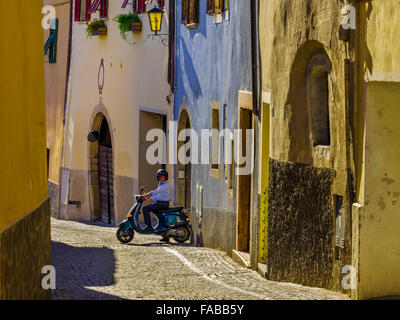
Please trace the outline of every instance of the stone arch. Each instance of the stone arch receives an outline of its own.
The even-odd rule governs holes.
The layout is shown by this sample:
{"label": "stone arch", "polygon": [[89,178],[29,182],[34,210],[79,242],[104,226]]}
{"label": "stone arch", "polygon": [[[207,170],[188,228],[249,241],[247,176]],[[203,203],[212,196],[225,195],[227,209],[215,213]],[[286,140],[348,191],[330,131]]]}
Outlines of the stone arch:
{"label": "stone arch", "polygon": [[[324,79],[323,75],[330,74],[332,67],[329,58],[323,45],[317,41],[312,40],[306,42],[299,49],[294,59],[290,74],[290,83],[288,95],[284,111],[284,115],[287,120],[288,125],[289,143],[289,150],[288,157],[291,162],[311,165],[313,162],[312,153],[312,149],[314,145],[313,138],[313,123],[312,116],[313,112],[310,111],[310,100],[313,81],[320,84],[325,82],[317,80]],[[316,117],[314,122],[319,122]],[[318,86],[313,89],[317,91]],[[314,71],[314,78],[311,76]],[[318,127],[315,127],[316,131],[318,131]]]}
{"label": "stone arch", "polygon": [[[178,158],[177,167],[177,201],[178,205],[183,206],[188,209],[191,209],[191,189],[192,168],[191,163],[185,165],[179,162]],[[180,111],[178,123],[178,137],[181,130],[188,129],[192,129],[192,124],[189,111],[184,107]],[[177,141],[177,153],[185,142]]]}
{"label": "stone arch", "polygon": [[[110,134],[109,143],[112,148],[114,144],[112,125],[106,109],[103,105],[99,105],[95,109],[91,118],[89,131],[97,131],[99,134],[99,138],[93,142],[88,142],[89,156],[89,184],[88,182],[89,190],[89,196],[91,215],[91,220],[96,221],[104,220],[102,218],[101,205],[100,188],[99,165],[99,155],[100,141],[102,137],[101,131],[106,127]],[[115,206],[114,201],[111,201],[110,206],[110,217],[109,221],[104,221],[115,225]],[[112,152],[112,163],[115,164],[115,152]],[[112,181],[113,181],[115,169],[114,165],[112,165]],[[114,195],[114,187],[112,183],[110,190],[111,194]],[[107,126],[104,126],[106,122]]]}
{"label": "stone arch", "polygon": [[318,53],[312,57],[309,63],[307,72],[308,92],[309,123],[310,127],[311,138],[313,146],[322,145],[329,146],[331,141],[330,132],[329,101],[329,87],[328,83],[329,79],[329,74],[332,70],[332,66],[326,54]]}

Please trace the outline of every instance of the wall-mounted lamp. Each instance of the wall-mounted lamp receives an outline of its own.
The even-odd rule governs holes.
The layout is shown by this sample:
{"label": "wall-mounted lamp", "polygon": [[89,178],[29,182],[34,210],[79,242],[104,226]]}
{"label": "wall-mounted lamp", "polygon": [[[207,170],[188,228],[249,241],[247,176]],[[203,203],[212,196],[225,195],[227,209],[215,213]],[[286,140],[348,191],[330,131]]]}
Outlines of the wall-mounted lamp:
{"label": "wall-mounted lamp", "polygon": [[[163,17],[164,11],[156,7],[154,7],[154,8],[148,11],[149,20],[151,31],[154,32],[154,35],[150,35],[147,37],[151,37],[154,41],[154,36],[169,36],[169,34],[161,34],[157,33],[160,32],[162,28]],[[168,46],[168,40],[166,39],[161,39],[162,44],[166,46]]]}

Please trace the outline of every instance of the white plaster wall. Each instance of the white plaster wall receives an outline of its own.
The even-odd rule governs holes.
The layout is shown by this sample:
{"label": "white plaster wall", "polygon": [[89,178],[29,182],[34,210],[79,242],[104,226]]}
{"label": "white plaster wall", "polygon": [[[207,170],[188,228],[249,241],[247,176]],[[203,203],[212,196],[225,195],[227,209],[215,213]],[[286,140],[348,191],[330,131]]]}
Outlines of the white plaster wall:
{"label": "white plaster wall", "polygon": [[[167,104],[166,96],[171,92],[167,81],[168,59],[168,48],[157,41],[153,40],[147,36],[151,34],[147,13],[140,15],[143,23],[143,30],[139,33],[128,32],[128,40],[132,45],[121,38],[118,26],[112,19],[121,13],[127,13],[133,9],[129,4],[126,9],[121,8],[121,1],[110,1],[109,7],[108,32],[107,36],[95,36],[88,38],[86,32],[86,23],[74,22],[73,29],[71,70],[69,82],[69,88],[67,110],[66,134],[64,144],[63,168],[75,171],[83,171],[88,170],[89,163],[87,136],[92,127],[93,113],[101,101],[108,115],[110,128],[113,139],[114,165],[114,175],[138,179],[139,135],[139,108],[142,107],[156,110],[163,114],[168,114],[169,120],[173,107]],[[99,95],[98,82],[98,72],[101,60],[104,59],[105,75],[103,94]],[[168,34],[168,2],[166,2],[162,34]],[[62,181],[62,188],[71,189],[75,186],[68,185],[68,181]],[[87,210],[88,206],[83,204],[82,213],[86,219],[88,215]],[[98,13],[92,15],[91,19],[98,18]],[[148,9],[152,9],[154,5],[148,5]],[[74,218],[80,218],[78,213]],[[167,35],[162,38],[167,39]]]}

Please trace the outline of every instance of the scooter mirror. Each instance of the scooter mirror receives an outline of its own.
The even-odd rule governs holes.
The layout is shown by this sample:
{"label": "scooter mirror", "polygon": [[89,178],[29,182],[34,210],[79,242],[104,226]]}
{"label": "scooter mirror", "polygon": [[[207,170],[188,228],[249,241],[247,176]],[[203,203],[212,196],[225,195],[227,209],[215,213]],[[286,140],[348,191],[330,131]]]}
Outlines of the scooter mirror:
{"label": "scooter mirror", "polygon": [[142,185],[141,189],[140,194],[143,194],[144,190],[144,187]]}

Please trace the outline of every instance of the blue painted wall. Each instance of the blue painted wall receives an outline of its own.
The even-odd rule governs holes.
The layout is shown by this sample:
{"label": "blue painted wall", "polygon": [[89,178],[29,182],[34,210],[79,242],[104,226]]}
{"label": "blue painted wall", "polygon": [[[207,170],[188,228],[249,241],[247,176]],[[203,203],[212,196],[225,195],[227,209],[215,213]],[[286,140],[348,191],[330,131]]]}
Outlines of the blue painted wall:
{"label": "blue painted wall", "polygon": [[[220,105],[220,125],[222,130],[223,122],[223,106],[227,103],[227,127],[233,130],[237,128],[238,90],[252,91],[251,65],[251,18],[250,1],[236,0],[230,0],[229,20],[225,21],[225,14],[222,23],[214,24],[212,16],[206,14],[206,0],[200,0],[200,20],[198,28],[190,30],[180,23],[181,11],[181,0],[176,1],[176,75],[174,109],[175,120],[177,121],[184,101],[189,110],[193,128],[197,131],[200,138],[200,129],[209,129],[211,125],[211,101],[218,101]],[[210,165],[192,165],[192,207],[195,207],[196,196],[195,187],[198,183],[204,187],[203,204],[205,209],[222,215],[226,212],[236,213],[236,199],[227,195],[228,187],[226,183],[222,168],[219,180],[210,176]],[[235,224],[230,227],[235,228]]]}

